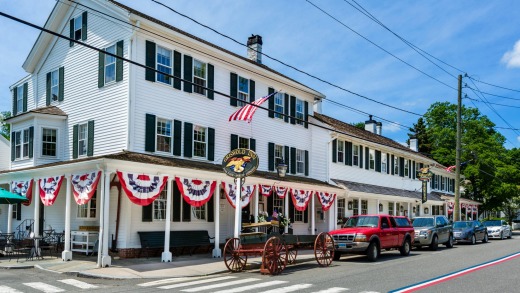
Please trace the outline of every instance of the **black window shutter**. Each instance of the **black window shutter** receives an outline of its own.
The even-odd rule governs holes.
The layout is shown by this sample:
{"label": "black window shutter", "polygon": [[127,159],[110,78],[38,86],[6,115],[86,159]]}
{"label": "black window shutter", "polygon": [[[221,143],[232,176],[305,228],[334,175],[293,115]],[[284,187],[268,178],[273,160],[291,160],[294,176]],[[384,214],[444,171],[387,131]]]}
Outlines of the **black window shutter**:
{"label": "black window shutter", "polygon": [[416,162],[414,161],[412,161],[412,178],[415,179],[416,179],[416,171],[417,173],[416,166]]}
{"label": "black window shutter", "polygon": [[238,78],[237,74],[233,73],[230,73],[230,96],[233,98],[230,98],[230,105],[233,106],[237,106],[237,99],[236,99],[238,96]]}
{"label": "black window shutter", "polygon": [[89,122],[88,120],[88,135],[87,133],[88,138],[87,155],[88,156],[93,156],[94,152],[94,120],[90,120]]}
{"label": "black window shutter", "polygon": [[214,67],[212,64],[208,64],[208,83],[207,87],[212,90],[208,90],[208,94],[207,95],[208,99],[214,100],[214,94],[213,90],[214,88]]}
{"label": "black window shutter", "polygon": [[78,129],[78,124],[77,124],[73,126],[73,147],[72,145],[73,155],[72,153],[73,159],[79,158],[78,157],[78,134],[79,136]]}
{"label": "black window shutter", "polygon": [[395,158],[394,155],[391,155],[391,174],[394,175],[395,166],[394,161]]}
{"label": "black window shutter", "polygon": [[191,220],[191,208],[190,204],[188,204],[183,198],[182,203],[182,221],[185,222],[190,222]]}
{"label": "black window shutter", "polygon": [[82,39],[84,42],[87,38],[87,13],[86,11],[82,13]]}
{"label": "black window shutter", "polygon": [[[156,44],[153,42],[147,40],[146,43],[146,55],[145,62],[146,66],[155,69],[156,67]],[[149,81],[155,82],[156,80],[156,74],[154,70],[147,68],[145,71],[145,79]]]}
{"label": "black window shutter", "polygon": [[174,62],[173,66],[173,76],[179,78],[174,78],[173,81],[173,87],[176,89],[181,90],[181,75],[182,69],[181,71],[182,66],[181,62],[182,58],[182,56],[180,52],[176,51],[174,51],[173,56],[174,60],[172,61]]}
{"label": "black window shutter", "polygon": [[231,133],[230,149],[231,150],[237,149],[238,147],[238,135],[232,134]]}
{"label": "black window shutter", "polygon": [[193,133],[193,125],[194,124],[185,122],[184,125],[184,157],[192,158],[192,155]]}
{"label": "black window shutter", "polygon": [[287,94],[285,94],[284,99],[284,111],[285,117],[284,115],[284,120],[287,124],[289,121],[290,111],[289,107],[290,101],[289,95]]}
{"label": "black window shutter", "polygon": [[[116,60],[116,82],[124,80],[123,79],[123,60],[118,58]],[[122,40],[116,43],[116,55],[120,57],[123,57],[123,51],[124,41]]]}
{"label": "black window shutter", "polygon": [[[275,151],[275,144],[270,142],[268,144],[268,170],[270,171],[274,171],[275,169],[274,155]],[[14,147],[14,144],[13,145]]]}
{"label": "black window shutter", "polygon": [[291,174],[296,174],[296,148],[292,147],[291,148],[291,158],[290,162],[291,166]]}
{"label": "black window shutter", "polygon": [[[274,96],[270,96],[268,100],[268,107],[270,111],[268,111],[268,117],[273,118],[274,118],[275,99],[275,97]],[[275,92],[273,88],[269,87],[268,90],[268,94],[270,95],[274,93]]]}
{"label": "black window shutter", "polygon": [[29,158],[33,158],[34,150],[34,127],[32,126],[30,127],[29,128]]}
{"label": "black window shutter", "polygon": [[250,79],[249,82],[249,95],[250,93],[249,99],[250,97],[249,102],[251,102],[251,103],[255,101],[255,81]]}
{"label": "black window shutter", "polygon": [[[182,132],[182,122],[178,120],[174,120],[174,140],[173,151],[173,155],[180,156],[181,156],[181,152]],[[155,136],[155,131],[154,134]]]}
{"label": "black window shutter", "polygon": [[424,163],[419,163],[419,168],[422,169],[424,165],[422,164]]}
{"label": "black window shutter", "polygon": [[332,162],[337,162],[337,139],[334,139],[332,142]]}
{"label": "black window shutter", "polygon": [[375,171],[380,172],[381,172],[381,151],[377,150],[375,152]]}
{"label": "black window shutter", "polygon": [[28,92],[28,84],[27,82],[23,84],[23,107],[22,111],[24,112],[27,112],[27,108]]}
{"label": "black window shutter", "polygon": [[[70,39],[74,39],[74,19],[71,19],[69,23],[70,30],[69,31],[69,37]],[[69,45],[71,48],[74,44],[74,42],[73,41],[69,41]]]}
{"label": "black window shutter", "polygon": [[104,74],[104,64],[105,56],[104,52],[100,51],[98,53],[98,88],[100,88],[104,86],[104,79],[105,81]]}
{"label": "black window shutter", "polygon": [[60,67],[59,70],[59,90],[58,101],[63,101],[64,99],[64,67]]}
{"label": "black window shutter", "polygon": [[[146,114],[145,137],[145,151],[151,152],[155,152],[155,135],[156,131],[155,126],[156,128],[156,116],[152,114]],[[175,127],[174,130],[175,132]]]}
{"label": "black window shutter", "polygon": [[271,216],[274,209],[274,199],[276,195],[273,193],[271,196],[267,197],[267,208],[266,212]]}
{"label": "black window shutter", "polygon": [[369,168],[369,163],[370,159],[369,154],[369,148],[367,147],[365,147],[365,169],[368,170]]}
{"label": "black window shutter", "polygon": [[213,128],[208,128],[208,152],[207,159],[210,161],[214,161],[215,147],[215,129]]}
{"label": "black window shutter", "polygon": [[176,222],[180,222],[181,220],[181,205],[183,200],[179,189],[176,181],[173,182],[172,204],[172,221]]}
{"label": "black window shutter", "polygon": [[390,156],[387,152],[386,156],[387,158],[387,174],[390,174]]}
{"label": "black window shutter", "polygon": [[290,155],[290,150],[288,146],[284,146],[284,163],[288,165],[288,168],[286,172],[289,173],[291,172]]}
{"label": "black window shutter", "polygon": [[16,132],[11,132],[11,161],[15,161],[15,146],[16,136]]}
{"label": "black window shutter", "polygon": [[[184,55],[184,80],[191,81],[189,82],[193,81],[192,70],[193,72],[193,58],[190,56]],[[184,91],[190,93],[192,92],[192,84],[185,82],[184,83]]]}
{"label": "black window shutter", "polygon": [[[18,111],[17,106],[17,87],[14,87],[13,90],[13,104],[12,111],[13,109],[12,115],[14,116],[16,115]],[[50,87],[49,85],[49,89],[50,91]],[[48,79],[49,81],[51,80],[49,79]]]}
{"label": "black window shutter", "polygon": [[153,220],[153,201],[151,204],[142,207],[142,222],[152,222]]}
{"label": "black window shutter", "polygon": [[250,140],[250,149],[254,151],[256,151],[256,140],[252,138]]}
{"label": "black window shutter", "polygon": [[360,145],[359,148],[359,167],[362,168],[363,168],[363,146]]}
{"label": "black window shutter", "polygon": [[351,166],[352,166],[352,149],[353,145],[352,142],[347,142],[345,143],[346,155],[345,164]]}
{"label": "black window shutter", "polygon": [[412,178],[412,166],[413,168],[412,164],[412,161],[410,160],[408,160],[408,177],[411,178]]}
{"label": "black window shutter", "polygon": [[[289,220],[290,218],[291,223],[294,223],[294,213],[295,215],[294,208],[294,204],[292,200],[292,196],[289,194],[290,192],[289,190],[285,200],[289,201],[288,202],[289,216]],[[273,197],[272,195],[271,197]]]}
{"label": "black window shutter", "polygon": [[304,118],[305,122],[304,124],[305,128],[308,128],[308,115],[309,117],[308,112],[309,104],[306,100],[304,103]]}
{"label": "black window shutter", "polygon": [[309,219],[308,213],[309,209],[305,209],[307,210],[303,211],[304,219],[304,223],[308,223]]}
{"label": "black window shutter", "polygon": [[21,203],[18,203],[16,207],[17,211],[16,220],[21,220],[21,207],[22,207]]}
{"label": "black window shutter", "polygon": [[404,177],[404,158],[400,157],[399,158],[399,175],[400,177]]}
{"label": "black window shutter", "polygon": [[210,199],[207,203],[207,211],[208,215],[207,220],[209,222],[214,222],[214,204],[215,194],[213,194]]}
{"label": "black window shutter", "polygon": [[305,152],[305,163],[304,161],[305,167],[305,176],[308,176],[309,174],[309,153],[306,149]]}
{"label": "black window shutter", "polygon": [[295,96],[291,96],[290,103],[290,113],[291,119],[290,117],[291,124],[295,124],[296,122],[295,118],[296,114],[296,98]]}

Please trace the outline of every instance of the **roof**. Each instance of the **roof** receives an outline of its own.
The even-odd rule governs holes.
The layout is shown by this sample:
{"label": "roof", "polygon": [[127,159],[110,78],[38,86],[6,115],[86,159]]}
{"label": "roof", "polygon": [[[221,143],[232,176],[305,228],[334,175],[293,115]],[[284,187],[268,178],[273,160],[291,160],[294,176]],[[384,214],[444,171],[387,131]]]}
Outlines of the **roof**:
{"label": "roof", "polygon": [[66,117],[68,116],[64,111],[59,108],[55,106],[45,106],[47,107],[42,107],[31,110],[5,119],[5,121],[7,121],[16,117],[21,117],[19,116],[27,115],[31,113],[38,114],[52,115],[57,116],[62,116]]}
{"label": "roof", "polygon": [[[336,179],[331,179],[339,185],[350,191],[354,191],[359,192],[376,194],[394,196],[404,197],[408,198],[422,200],[422,194],[421,192],[405,190],[401,189],[386,187],[374,185],[355,182],[347,181]],[[438,201],[443,201],[439,195],[433,192],[428,194],[428,199]]]}
{"label": "roof", "polygon": [[[455,196],[452,194],[443,193],[434,191],[431,193],[444,199],[449,201],[453,201],[455,200]],[[467,202],[477,204],[482,204],[481,202],[461,197],[460,200],[460,202]]]}
{"label": "roof", "polygon": [[396,149],[407,152],[411,154],[425,158],[429,160],[434,161],[432,159],[401,144],[389,138],[371,132],[363,129],[358,128],[352,125],[326,115],[317,113],[315,112],[313,116],[315,119],[331,126],[335,129],[342,132],[350,134],[354,137],[381,145],[384,145]]}

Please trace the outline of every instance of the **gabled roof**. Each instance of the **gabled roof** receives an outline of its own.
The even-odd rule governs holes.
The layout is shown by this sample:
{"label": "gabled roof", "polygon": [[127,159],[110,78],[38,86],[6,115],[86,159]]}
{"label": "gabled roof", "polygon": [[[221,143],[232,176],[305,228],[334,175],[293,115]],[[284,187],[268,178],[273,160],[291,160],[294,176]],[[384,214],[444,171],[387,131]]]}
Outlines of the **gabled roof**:
{"label": "gabled roof", "polygon": [[11,120],[11,119],[19,117],[26,115],[35,114],[40,114],[58,116],[62,116],[67,117],[68,115],[63,111],[59,108],[55,106],[45,106],[47,107],[42,107],[31,110],[5,119],[5,121]]}

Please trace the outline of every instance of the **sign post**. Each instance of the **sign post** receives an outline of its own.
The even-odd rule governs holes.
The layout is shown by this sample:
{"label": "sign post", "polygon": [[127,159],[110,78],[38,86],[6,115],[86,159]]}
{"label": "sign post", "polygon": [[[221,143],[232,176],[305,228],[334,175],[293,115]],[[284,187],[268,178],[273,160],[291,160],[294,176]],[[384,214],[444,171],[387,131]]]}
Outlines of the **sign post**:
{"label": "sign post", "polygon": [[422,203],[425,203],[427,200],[427,183],[431,178],[433,175],[433,174],[429,169],[429,167],[423,167],[425,168],[421,168],[417,173],[417,176],[420,181],[422,181]]}

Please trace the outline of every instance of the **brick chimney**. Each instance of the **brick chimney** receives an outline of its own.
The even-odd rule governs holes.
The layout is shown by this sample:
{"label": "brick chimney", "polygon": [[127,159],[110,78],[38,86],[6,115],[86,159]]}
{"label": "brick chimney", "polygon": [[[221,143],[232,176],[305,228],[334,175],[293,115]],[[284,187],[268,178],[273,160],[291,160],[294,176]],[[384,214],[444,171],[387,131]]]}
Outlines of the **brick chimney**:
{"label": "brick chimney", "polygon": [[261,54],[262,50],[262,46],[263,42],[262,41],[262,37],[258,35],[252,35],[252,36],[248,38],[247,45],[248,46],[247,53],[249,59],[256,62],[260,64],[262,64]]}

